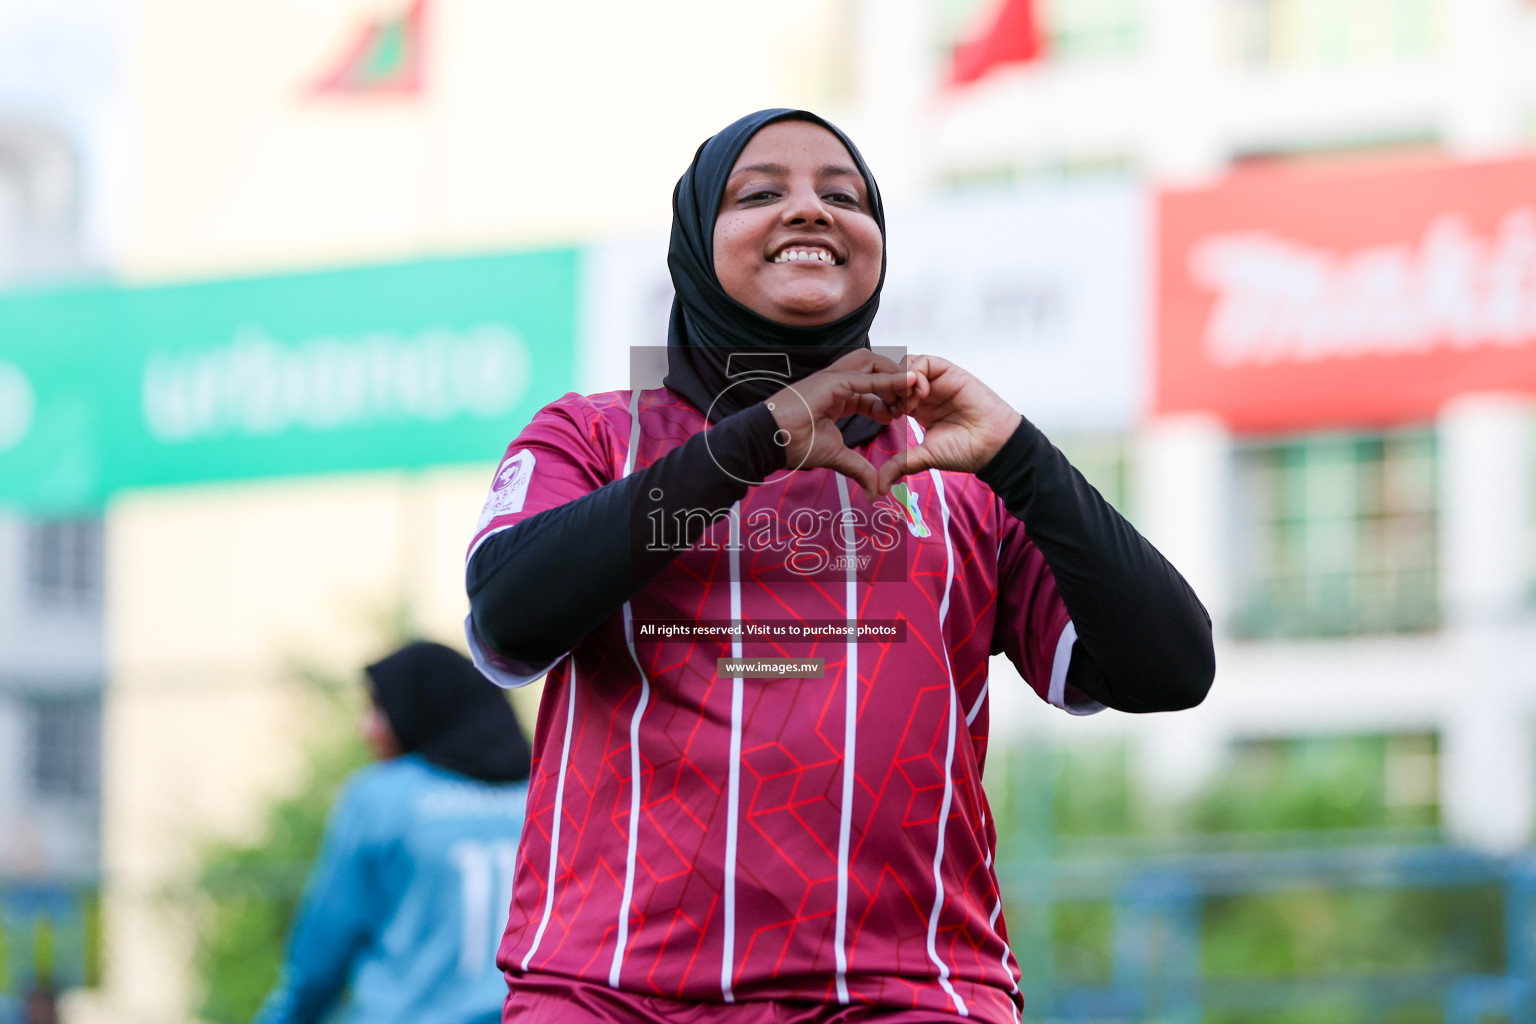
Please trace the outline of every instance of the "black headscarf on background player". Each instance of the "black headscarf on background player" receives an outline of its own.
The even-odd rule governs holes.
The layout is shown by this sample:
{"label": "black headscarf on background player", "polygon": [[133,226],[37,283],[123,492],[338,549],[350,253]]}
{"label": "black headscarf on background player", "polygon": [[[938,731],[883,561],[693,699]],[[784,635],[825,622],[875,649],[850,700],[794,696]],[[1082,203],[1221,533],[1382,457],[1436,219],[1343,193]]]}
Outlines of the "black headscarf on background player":
{"label": "black headscarf on background player", "polygon": [[417,753],[439,767],[486,782],[513,782],[529,777],[531,749],[503,692],[481,674],[466,658],[448,647],[433,642],[415,642],[367,667],[377,700],[387,716],[403,753]]}
{"label": "black headscarf on background player", "polygon": [[[859,309],[829,324],[797,327],[779,323],[752,311],[726,293],[715,274],[713,254],[714,227],[726,183],[738,157],[754,134],[768,125],[783,120],[803,120],[825,127],[845,145],[868,191],[867,212],[875,219],[884,240],[885,221],[878,187],[857,148],[841,130],[809,111],[778,108],[749,113],[703,143],[675,188],[668,263],[675,290],[668,331],[668,372],[663,384],[709,414],[713,422],[763,400],[782,388],[787,381],[762,374],[732,385],[731,370],[739,377],[742,365],[727,367],[731,353],[783,353],[789,357],[791,380],[799,380],[852,351],[870,347],[869,329],[877,310],[885,273],[884,246],[880,278],[872,295]],[[867,443],[883,428],[872,419],[857,415],[838,421],[847,445]],[[772,365],[753,361],[754,369]]]}

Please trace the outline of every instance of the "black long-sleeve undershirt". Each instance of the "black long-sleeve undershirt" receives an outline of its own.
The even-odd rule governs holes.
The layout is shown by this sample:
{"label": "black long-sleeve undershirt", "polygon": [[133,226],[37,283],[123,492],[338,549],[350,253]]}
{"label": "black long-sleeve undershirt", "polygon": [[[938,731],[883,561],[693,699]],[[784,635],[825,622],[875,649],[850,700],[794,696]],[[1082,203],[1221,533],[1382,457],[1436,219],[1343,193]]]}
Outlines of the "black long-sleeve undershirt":
{"label": "black long-sleeve undershirt", "polygon": [[[771,440],[778,424],[762,404],[728,417],[697,435],[650,466],[489,538],[472,557],[466,576],[473,622],[480,639],[495,651],[532,667],[558,658],[622,605],[703,533],[707,517],[684,514],[699,509],[720,517],[749,491],[749,484],[784,466],[784,450]],[[1129,712],[1177,710],[1198,704],[1212,683],[1214,664],[1209,617],[1179,573],[1094,490],[1027,419],[979,475],[1020,521],[1049,566],[1078,633],[1066,682],[1103,705]],[[681,543],[659,548],[646,542],[657,511],[666,520],[687,526]]]}
{"label": "black long-sleeve undershirt", "polygon": [[1215,665],[1210,618],[1191,588],[1175,568],[1102,497],[1032,423],[1025,418],[997,455],[976,475],[1000,497],[1009,511],[1024,523],[1027,535],[1050,566],[1077,633],[1066,682],[1108,707],[1127,712],[1178,711],[1201,703],[1214,679]]}
{"label": "black long-sleeve undershirt", "polygon": [[[544,665],[563,654],[637,592],[681,552],[698,541],[706,527],[747,494],[749,485],[784,467],[785,450],[772,440],[779,427],[771,412],[760,403],[724,418],[650,465],[564,505],[540,513],[486,540],[470,560],[466,580],[475,632],[494,650],[528,666]],[[662,545],[649,543],[652,522],[680,524],[683,540]]]}

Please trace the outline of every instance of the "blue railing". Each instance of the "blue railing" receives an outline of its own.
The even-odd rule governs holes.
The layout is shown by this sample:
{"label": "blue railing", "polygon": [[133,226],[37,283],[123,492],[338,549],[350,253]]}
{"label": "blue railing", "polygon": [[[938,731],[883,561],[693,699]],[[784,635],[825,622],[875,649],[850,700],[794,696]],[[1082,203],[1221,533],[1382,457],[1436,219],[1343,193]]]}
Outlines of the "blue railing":
{"label": "blue railing", "polygon": [[[1122,856],[1077,856],[999,863],[1000,881],[1015,907],[1046,920],[1059,904],[1103,901],[1112,908],[1110,981],[1101,985],[1067,985],[1028,962],[1031,955],[1050,958],[1049,939],[1015,937],[1026,977],[1026,1021],[1059,1022],[1198,1024],[1214,1011],[1229,1019],[1339,1001],[1368,1008],[1367,1019],[1403,1005],[1439,1005],[1445,1024],[1480,1024],[1490,1016],[1509,1024],[1536,1024],[1536,853],[1497,858],[1451,846],[1376,845],[1327,848]],[[1448,889],[1495,886],[1503,893],[1503,974],[1475,974],[1419,969],[1390,970],[1311,977],[1210,977],[1202,974],[1203,913],[1208,899],[1300,890]]]}

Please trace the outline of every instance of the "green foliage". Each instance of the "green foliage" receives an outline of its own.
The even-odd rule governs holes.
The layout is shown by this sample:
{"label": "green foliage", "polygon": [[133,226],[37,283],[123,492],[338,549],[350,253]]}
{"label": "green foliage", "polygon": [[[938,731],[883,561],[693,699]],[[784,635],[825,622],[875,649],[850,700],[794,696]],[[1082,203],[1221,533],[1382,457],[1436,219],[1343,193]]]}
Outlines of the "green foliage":
{"label": "green foliage", "polygon": [[1213,897],[1205,900],[1203,966],[1206,976],[1255,976],[1318,977],[1385,972],[1456,973],[1503,973],[1502,891],[1495,886],[1436,889],[1306,890]]}
{"label": "green foliage", "polygon": [[102,935],[103,931],[101,893],[99,889],[93,888],[85,895],[83,908],[84,926],[84,982],[87,987],[94,988],[101,985],[103,962]]}
{"label": "green foliage", "polygon": [[1061,984],[1099,986],[1110,984],[1112,977],[1112,954],[1114,915],[1112,903],[1108,900],[1062,902],[1054,906],[1051,921],[1056,980]]}
{"label": "green foliage", "polygon": [[1144,830],[1143,816],[1131,784],[1125,747],[1118,745],[1069,748],[1058,754],[1055,775],[1053,821],[1056,835],[1063,838],[1101,836],[1129,836]]}
{"label": "green foliage", "polygon": [[1190,824],[1199,832],[1311,831],[1436,825],[1438,811],[1432,802],[1396,804],[1388,800],[1389,745],[1403,747],[1419,739],[1412,737],[1351,736],[1293,739],[1245,743],[1234,750],[1229,768],[1201,795],[1190,812]]}
{"label": "green foliage", "polygon": [[987,784],[1000,835],[1012,850],[1040,851],[1064,843],[1076,848],[1084,840],[1094,852],[1124,848],[1126,841],[1226,835],[1264,836],[1297,833],[1290,841],[1306,842],[1306,834],[1378,829],[1431,829],[1438,824],[1438,806],[1432,790],[1404,799],[1405,786],[1392,780],[1427,766],[1432,779],[1435,754],[1434,737],[1413,735],[1320,737],[1245,742],[1235,746],[1211,783],[1191,800],[1175,807],[1138,788],[1126,748],[1120,744],[1055,746],[1036,739],[990,751]]}
{"label": "green foliage", "polygon": [[310,677],[307,688],[317,709],[315,734],[307,752],[305,777],[296,792],[271,804],[260,837],[251,843],[214,843],[203,853],[196,884],[199,907],[194,964],[204,991],[198,1015],[210,1024],[247,1024],[276,980],[291,922],[311,864],[318,850],[328,810],[342,781],[369,759],[365,748],[353,727],[360,688]]}

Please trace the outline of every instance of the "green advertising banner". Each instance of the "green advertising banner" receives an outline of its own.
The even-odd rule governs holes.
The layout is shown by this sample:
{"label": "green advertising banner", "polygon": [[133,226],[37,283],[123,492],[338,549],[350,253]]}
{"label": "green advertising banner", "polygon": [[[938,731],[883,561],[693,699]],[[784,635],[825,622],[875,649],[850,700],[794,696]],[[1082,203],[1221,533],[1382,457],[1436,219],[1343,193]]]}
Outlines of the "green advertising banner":
{"label": "green advertising banner", "polygon": [[192,482],[493,461],[538,407],[573,386],[576,358],[577,252],[564,249],[155,288],[42,293],[0,299],[0,502],[44,513],[89,509],[122,488]]}
{"label": "green advertising banner", "polygon": [[46,292],[0,300],[0,505],[17,506],[39,516],[61,516],[102,507],[106,494],[106,441],[111,429],[103,420],[101,360],[112,329],[114,297],[109,291],[84,293]]}

